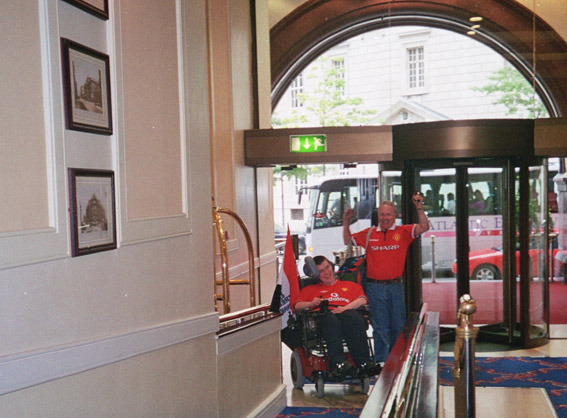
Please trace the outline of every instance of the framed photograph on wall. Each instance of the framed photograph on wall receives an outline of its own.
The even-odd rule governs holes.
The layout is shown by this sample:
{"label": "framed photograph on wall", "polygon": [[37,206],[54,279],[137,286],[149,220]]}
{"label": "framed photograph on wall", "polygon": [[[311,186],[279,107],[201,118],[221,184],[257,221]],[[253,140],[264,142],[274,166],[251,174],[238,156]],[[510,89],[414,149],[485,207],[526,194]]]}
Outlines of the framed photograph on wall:
{"label": "framed photograph on wall", "polygon": [[79,256],[117,248],[116,237],[116,218],[115,201],[114,172],[105,170],[93,170],[69,168],[70,208],[72,243],[72,256]]}
{"label": "framed photograph on wall", "polygon": [[109,16],[108,5],[108,0],[64,0],[64,1],[77,7],[93,15],[105,20],[108,20]]}
{"label": "framed photograph on wall", "polygon": [[62,53],[63,87],[64,92],[66,125],[67,129],[106,135],[112,135],[112,129],[110,85],[109,56],[68,39],[62,38],[61,43]]}

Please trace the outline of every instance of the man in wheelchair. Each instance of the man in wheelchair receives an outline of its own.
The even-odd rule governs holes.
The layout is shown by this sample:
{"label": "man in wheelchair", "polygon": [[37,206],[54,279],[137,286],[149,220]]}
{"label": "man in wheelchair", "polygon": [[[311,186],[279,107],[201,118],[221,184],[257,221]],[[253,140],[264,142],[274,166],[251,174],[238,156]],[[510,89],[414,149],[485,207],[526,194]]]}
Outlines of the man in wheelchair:
{"label": "man in wheelchair", "polygon": [[[323,256],[315,256],[313,260],[318,270],[320,282],[304,287],[300,292],[298,300],[294,307],[296,313],[311,311],[316,313],[316,320],[321,336],[325,340],[329,359],[329,376],[332,380],[339,381],[347,378],[373,376],[379,373],[379,368],[371,358],[368,338],[366,332],[368,321],[358,310],[368,302],[361,286],[351,281],[339,281],[335,275],[332,263]],[[344,354],[343,339],[346,343],[354,366],[347,359]]]}

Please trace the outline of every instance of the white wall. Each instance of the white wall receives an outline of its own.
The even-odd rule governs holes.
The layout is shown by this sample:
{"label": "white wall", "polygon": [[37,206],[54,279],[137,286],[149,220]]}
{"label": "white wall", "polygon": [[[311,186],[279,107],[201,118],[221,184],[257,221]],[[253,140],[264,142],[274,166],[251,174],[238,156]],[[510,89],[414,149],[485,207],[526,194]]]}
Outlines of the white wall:
{"label": "white wall", "polygon": [[[4,198],[0,206],[3,222],[0,226],[0,313],[0,376],[0,415],[5,416],[217,416],[216,373],[216,333],[219,321],[212,302],[213,278],[210,191],[210,169],[207,48],[205,4],[188,1],[166,0],[155,10],[155,1],[111,1],[110,19],[103,20],[60,0],[2,1],[0,18],[6,34],[18,42],[2,42],[2,56],[11,56],[10,65],[1,67],[0,93],[2,116],[0,178],[12,180],[0,184]],[[60,38],[66,37],[110,56],[113,135],[101,135],[65,129],[60,49]],[[115,174],[117,211],[117,249],[72,258],[69,222],[67,169],[71,167],[112,170]],[[150,45],[166,26],[168,37]],[[169,161],[155,159],[167,154]]]}

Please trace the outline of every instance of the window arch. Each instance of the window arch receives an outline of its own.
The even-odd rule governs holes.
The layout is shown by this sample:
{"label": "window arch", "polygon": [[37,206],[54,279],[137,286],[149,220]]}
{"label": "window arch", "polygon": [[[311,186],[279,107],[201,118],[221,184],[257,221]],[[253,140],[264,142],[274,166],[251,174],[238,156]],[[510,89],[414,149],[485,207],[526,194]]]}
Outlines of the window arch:
{"label": "window arch", "polygon": [[[463,34],[472,29],[471,17],[480,16],[484,18],[475,38],[495,50],[514,65],[528,79],[534,81],[536,91],[552,117],[567,116],[567,85],[561,82],[561,75],[567,65],[567,44],[552,28],[524,7],[511,0],[492,0],[481,5],[477,1],[447,0],[438,0],[431,2],[410,1],[401,3],[384,0],[365,0],[354,2],[350,0],[335,0],[331,2],[320,0],[311,0],[304,3],[271,29],[272,103],[274,108],[289,83],[298,74],[316,57],[331,47],[353,36],[371,30],[400,25],[415,25],[437,27]],[[537,46],[535,56],[532,52],[534,39]],[[536,70],[533,78],[534,61]]]}

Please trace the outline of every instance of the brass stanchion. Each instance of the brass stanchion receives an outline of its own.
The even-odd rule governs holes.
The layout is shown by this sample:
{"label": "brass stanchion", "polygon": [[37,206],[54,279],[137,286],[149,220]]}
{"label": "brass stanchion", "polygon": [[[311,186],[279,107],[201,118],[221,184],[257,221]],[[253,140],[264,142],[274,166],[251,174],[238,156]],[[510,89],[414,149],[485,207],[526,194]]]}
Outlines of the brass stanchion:
{"label": "brass stanchion", "polygon": [[466,294],[459,299],[460,304],[458,314],[458,325],[456,331],[456,339],[454,351],[455,362],[455,366],[452,372],[454,379],[455,416],[460,417],[475,418],[475,346],[478,329],[473,326],[473,320],[472,316],[476,311],[477,307],[475,301],[470,295]]}

